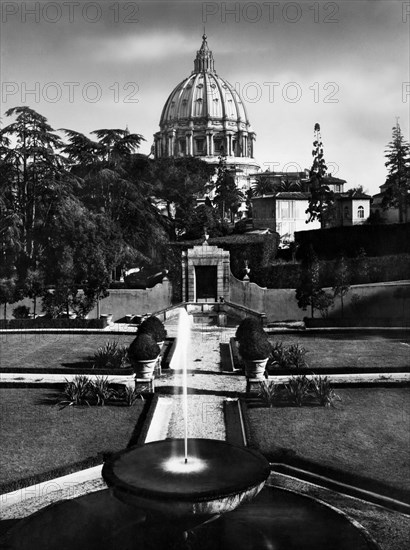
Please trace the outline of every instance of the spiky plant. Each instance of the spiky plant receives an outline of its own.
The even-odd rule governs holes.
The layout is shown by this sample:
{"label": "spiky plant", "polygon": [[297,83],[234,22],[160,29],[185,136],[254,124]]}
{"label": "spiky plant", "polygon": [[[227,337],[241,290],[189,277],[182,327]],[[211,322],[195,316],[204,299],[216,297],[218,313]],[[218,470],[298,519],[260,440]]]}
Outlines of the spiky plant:
{"label": "spiky plant", "polygon": [[315,376],[311,379],[311,387],[314,394],[317,398],[321,406],[329,407],[334,406],[334,400],[341,400],[339,396],[335,392],[331,386],[330,382],[327,376],[323,377],[319,375]]}
{"label": "spiky plant", "polygon": [[271,356],[272,358],[269,364],[271,366],[281,368],[287,368],[288,366],[287,352],[287,348],[283,346],[283,342],[276,342],[272,347]]}
{"label": "spiky plant", "polygon": [[271,381],[264,380],[259,383],[259,390],[258,395],[261,399],[264,404],[269,407],[273,407],[276,400],[278,396],[278,385]]}
{"label": "spiky plant", "polygon": [[144,398],[142,395],[142,390],[138,390],[135,388],[126,385],[125,389],[122,394],[122,397],[128,406],[133,406],[138,399],[144,400]]}
{"label": "spiky plant", "polygon": [[107,341],[103,346],[98,348],[94,354],[94,367],[101,368],[122,368],[126,366],[127,356],[127,352],[128,348],[124,345],[120,345],[118,341]]}
{"label": "spiky plant", "polygon": [[63,391],[64,399],[58,403],[63,408],[67,407],[65,406],[86,405],[91,406],[87,398],[89,396],[91,387],[91,383],[88,377],[83,375],[76,375],[72,381],[67,381]]}
{"label": "spiky plant", "polygon": [[306,398],[309,394],[310,390],[310,382],[308,378],[304,375],[289,378],[286,388],[289,396],[292,402],[301,407]]}
{"label": "spiky plant", "polygon": [[104,406],[105,402],[115,396],[115,390],[111,387],[109,382],[108,377],[96,377],[94,381],[90,384],[90,392],[91,394],[97,402],[97,405]]}
{"label": "spiky plant", "polygon": [[288,366],[298,369],[307,367],[307,363],[305,357],[306,353],[306,349],[298,344],[294,344],[289,346],[286,353]]}

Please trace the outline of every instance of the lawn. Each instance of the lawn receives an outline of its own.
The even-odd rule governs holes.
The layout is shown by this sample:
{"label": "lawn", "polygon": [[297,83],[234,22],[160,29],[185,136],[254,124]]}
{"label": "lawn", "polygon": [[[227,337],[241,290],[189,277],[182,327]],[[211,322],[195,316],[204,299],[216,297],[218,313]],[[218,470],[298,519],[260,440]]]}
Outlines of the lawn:
{"label": "lawn", "polygon": [[308,407],[249,408],[248,413],[251,445],[256,447],[273,462],[282,462],[308,469],[337,479],[410,502],[410,437],[409,433],[410,405],[410,388],[351,388],[336,390],[341,399],[334,408]]}
{"label": "lawn", "polygon": [[31,334],[22,332],[17,334],[0,333],[0,368],[12,368],[17,367],[26,369],[47,368],[51,370],[56,367],[73,366],[89,361],[98,347],[102,346],[108,341],[117,341],[122,345],[130,345],[136,334],[129,334],[123,335],[115,334],[59,333],[40,333]]}
{"label": "lawn", "polygon": [[126,447],[132,436],[139,417],[143,410],[145,402],[139,399],[134,406],[68,407],[62,409],[56,404],[59,400],[59,391],[55,389],[37,388],[0,388],[1,415],[0,420],[0,486],[25,478],[35,476],[56,468],[61,468],[90,457],[96,457],[99,453],[117,451]]}
{"label": "lawn", "polygon": [[351,333],[310,334],[306,333],[269,335],[269,341],[273,344],[280,341],[286,346],[293,344],[298,344],[307,350],[306,359],[310,368],[314,371],[327,370],[334,368],[351,368],[355,369],[381,367],[388,370],[410,366],[410,345],[409,334],[403,335],[372,333]]}

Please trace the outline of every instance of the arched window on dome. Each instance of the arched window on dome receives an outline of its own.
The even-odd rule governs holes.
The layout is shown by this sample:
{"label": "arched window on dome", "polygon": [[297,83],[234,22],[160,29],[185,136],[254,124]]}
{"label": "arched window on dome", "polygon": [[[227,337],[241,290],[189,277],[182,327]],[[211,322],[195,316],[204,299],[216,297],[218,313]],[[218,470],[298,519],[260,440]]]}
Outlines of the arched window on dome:
{"label": "arched window on dome", "polygon": [[358,218],[363,219],[364,219],[364,208],[361,204],[358,208],[357,215]]}

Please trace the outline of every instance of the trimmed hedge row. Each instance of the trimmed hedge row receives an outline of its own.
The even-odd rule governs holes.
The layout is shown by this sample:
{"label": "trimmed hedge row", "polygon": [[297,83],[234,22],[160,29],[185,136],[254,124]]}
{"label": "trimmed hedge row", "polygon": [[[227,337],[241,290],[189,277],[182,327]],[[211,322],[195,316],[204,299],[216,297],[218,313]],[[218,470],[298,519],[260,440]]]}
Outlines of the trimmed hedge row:
{"label": "trimmed hedge row", "polygon": [[[405,280],[409,278],[410,268],[410,254],[399,254],[399,255],[353,258],[345,258],[351,274],[350,284],[354,285],[359,284],[386,282],[392,281]],[[264,268],[254,275],[251,271],[251,280],[260,286],[270,288],[296,288],[299,283],[301,272],[301,264],[297,263],[283,263]],[[333,276],[336,260],[323,260],[319,262],[320,266],[320,284],[324,287],[332,287],[334,283]]]}
{"label": "trimmed hedge row", "polygon": [[397,224],[365,225],[357,225],[295,232],[295,241],[299,245],[298,256],[302,258],[307,254],[311,245],[320,259],[331,259],[342,253],[347,256],[354,258],[362,248],[370,256],[379,256],[397,254],[410,253],[410,223],[401,223]]}
{"label": "trimmed hedge row", "polygon": [[55,319],[39,317],[35,319],[18,319],[0,320],[0,329],[13,329],[17,330],[22,329],[37,329],[41,328],[62,329],[72,329],[76,328],[81,329],[103,329],[106,325],[106,319],[65,319],[67,318]]}

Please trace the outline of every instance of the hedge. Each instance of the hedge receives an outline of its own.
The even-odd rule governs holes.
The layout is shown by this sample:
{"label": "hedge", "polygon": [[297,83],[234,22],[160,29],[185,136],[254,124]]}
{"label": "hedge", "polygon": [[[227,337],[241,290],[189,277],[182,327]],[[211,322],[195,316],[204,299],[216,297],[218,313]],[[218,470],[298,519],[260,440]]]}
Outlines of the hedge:
{"label": "hedge", "polygon": [[[346,258],[350,273],[350,285],[406,280],[409,278],[410,268],[410,254],[398,254],[400,255],[378,256],[374,257]],[[260,286],[270,288],[295,288],[298,286],[302,269],[300,263],[283,263],[263,268],[255,275],[251,274],[251,280]],[[334,272],[336,260],[324,260],[319,261],[320,267],[320,284],[324,287],[332,287],[334,283]]]}
{"label": "hedge", "polygon": [[402,223],[398,224],[364,225],[349,226],[295,232],[295,241],[299,245],[298,258],[304,258],[311,245],[318,257],[322,259],[333,259],[343,252],[344,256],[355,257],[362,248],[368,256],[377,256],[410,253],[410,223]]}
{"label": "hedge", "polygon": [[45,328],[58,329],[103,329],[106,325],[106,319],[70,319],[64,318],[56,319],[41,317],[34,319],[18,319],[0,320],[0,329],[12,329],[16,330],[23,329],[41,329]]}

